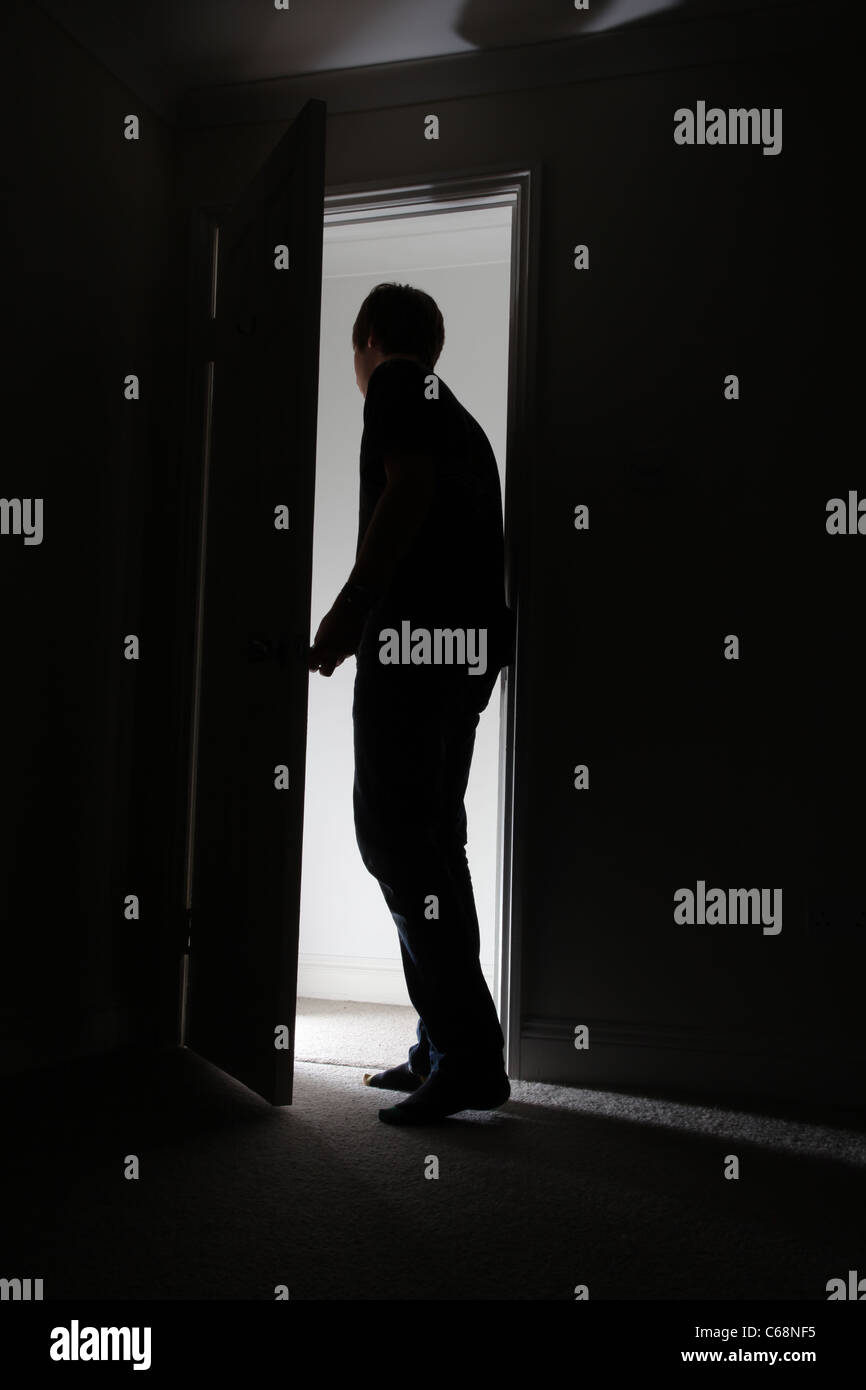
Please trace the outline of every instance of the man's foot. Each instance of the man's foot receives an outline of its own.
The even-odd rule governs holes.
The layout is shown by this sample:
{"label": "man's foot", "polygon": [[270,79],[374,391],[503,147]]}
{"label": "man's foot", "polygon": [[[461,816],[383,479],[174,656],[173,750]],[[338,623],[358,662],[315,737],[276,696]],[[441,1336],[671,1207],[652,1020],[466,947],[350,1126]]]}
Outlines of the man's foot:
{"label": "man's foot", "polygon": [[502,1105],[510,1098],[510,1083],[504,1070],[491,1078],[449,1077],[437,1070],[409,1097],[395,1106],[379,1110],[379,1119],[385,1123],[397,1125],[421,1125],[434,1123],[463,1110],[492,1110]]}
{"label": "man's foot", "polygon": [[403,1092],[414,1092],[420,1088],[427,1077],[420,1077],[411,1071],[408,1062],[374,1074],[365,1073],[364,1078],[364,1084],[372,1087]]}

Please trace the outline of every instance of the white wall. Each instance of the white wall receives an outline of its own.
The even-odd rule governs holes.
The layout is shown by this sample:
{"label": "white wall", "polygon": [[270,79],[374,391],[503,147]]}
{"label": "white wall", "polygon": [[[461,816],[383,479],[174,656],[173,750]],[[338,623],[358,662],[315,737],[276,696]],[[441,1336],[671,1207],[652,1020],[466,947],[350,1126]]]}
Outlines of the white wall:
{"label": "white wall", "polygon": [[[351,329],[362,300],[375,284],[386,279],[414,285],[433,295],[445,321],[445,347],[435,370],[488,433],[504,482],[509,312],[510,209],[491,208],[325,229],[323,278],[311,637],[354,564],[358,517],[358,472],[363,400],[354,379]],[[351,711],[355,661],[351,657],[328,678],[310,675],[298,993],[302,996],[408,1003],[395,927],[378,886],[361,863],[352,820],[353,751]],[[481,960],[492,989],[494,978],[499,717],[499,685],[480,719],[466,804],[469,829],[468,853],[481,929]]]}

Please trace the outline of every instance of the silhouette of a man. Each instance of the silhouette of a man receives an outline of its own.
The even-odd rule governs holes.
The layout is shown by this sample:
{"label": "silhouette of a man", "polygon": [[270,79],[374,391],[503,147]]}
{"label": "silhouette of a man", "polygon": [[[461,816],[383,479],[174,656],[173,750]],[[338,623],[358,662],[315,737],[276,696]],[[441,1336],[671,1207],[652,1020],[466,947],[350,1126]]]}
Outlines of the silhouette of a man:
{"label": "silhouette of a man", "polygon": [[410,286],[379,284],[364,301],[352,330],[356,380],[365,399],[360,458],[359,532],[355,567],[316,633],[308,665],[327,677],[351,653],[357,656],[353,706],[355,773],[353,799],[356,837],[364,864],[378,882],[397,927],[408,993],[418,1014],[417,1039],[406,1062],[365,1079],[370,1086],[409,1093],[401,1103],[378,1112],[385,1123],[424,1124],[465,1109],[495,1109],[510,1097],[500,1023],[479,962],[479,926],[465,848],[468,833],[464,802],[479,716],[488,703],[500,671],[512,658],[513,626],[504,595],[504,558],[500,480],[493,451],[481,427],[433,370],[445,340],[442,316],[432,297]]}

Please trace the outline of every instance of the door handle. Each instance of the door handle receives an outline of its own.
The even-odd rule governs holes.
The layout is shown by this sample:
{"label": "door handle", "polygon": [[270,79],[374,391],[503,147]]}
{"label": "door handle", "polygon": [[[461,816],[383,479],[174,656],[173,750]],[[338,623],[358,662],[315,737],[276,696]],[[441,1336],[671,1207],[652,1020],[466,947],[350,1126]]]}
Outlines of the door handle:
{"label": "door handle", "polygon": [[262,661],[273,655],[273,644],[270,638],[259,636],[250,636],[248,640],[247,655],[251,661]]}
{"label": "door handle", "polygon": [[283,667],[292,661],[302,663],[306,669],[309,647],[309,642],[305,634],[301,633],[282,634],[277,640],[261,633],[250,635],[247,642],[246,653],[249,661],[254,662],[274,661]]}

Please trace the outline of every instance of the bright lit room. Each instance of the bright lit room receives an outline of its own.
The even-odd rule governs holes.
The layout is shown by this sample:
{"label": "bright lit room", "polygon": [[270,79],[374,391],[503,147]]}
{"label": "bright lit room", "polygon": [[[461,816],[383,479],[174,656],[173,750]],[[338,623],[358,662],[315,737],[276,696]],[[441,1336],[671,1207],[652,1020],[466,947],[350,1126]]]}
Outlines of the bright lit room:
{"label": "bright lit room", "polygon": [[[353,375],[352,326],[363,299],[379,281],[405,282],[429,292],[443,311],[446,342],[436,370],[487,433],[497,459],[504,499],[510,310],[512,206],[494,198],[445,211],[415,207],[410,215],[329,214],[324,234],[311,628],[327,610],[353,567],[358,529],[358,460],[364,404]],[[296,1060],[375,1069],[401,1061],[415,1038],[416,1015],[407,995],[396,930],[379,888],[360,860],[353,823],[352,687],[356,662],[350,657],[327,679],[310,679],[296,1033]],[[500,987],[500,684],[480,718],[466,802],[469,836],[467,850],[481,928],[481,964],[495,999]]]}

